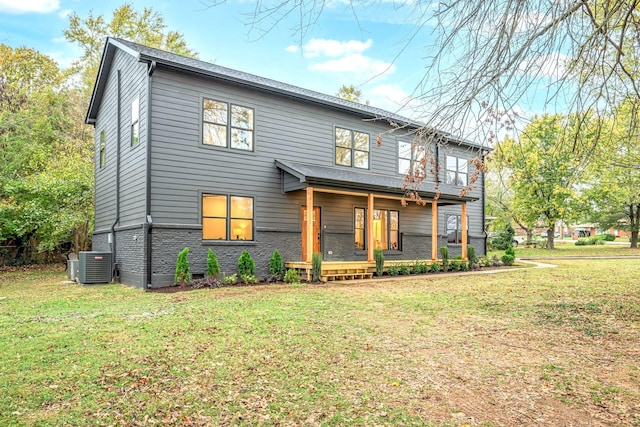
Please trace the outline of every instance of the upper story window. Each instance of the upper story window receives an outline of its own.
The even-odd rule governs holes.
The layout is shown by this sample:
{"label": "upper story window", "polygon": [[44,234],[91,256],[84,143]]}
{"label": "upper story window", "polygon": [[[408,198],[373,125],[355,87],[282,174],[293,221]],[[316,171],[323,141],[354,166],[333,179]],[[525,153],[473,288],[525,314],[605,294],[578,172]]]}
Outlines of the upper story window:
{"label": "upper story window", "polygon": [[350,166],[365,169],[369,169],[369,134],[337,127],[335,129],[335,162],[337,165]]}
{"label": "upper story window", "polygon": [[139,144],[139,98],[137,97],[132,101],[131,112],[131,146],[134,147]]}
{"label": "upper story window", "polygon": [[467,186],[468,167],[468,163],[466,159],[461,158],[453,156],[446,156],[446,183],[458,186]]}
{"label": "upper story window", "polygon": [[424,147],[405,141],[398,141],[398,173],[405,175],[410,172],[414,173],[417,168],[424,157]]}
{"label": "upper story window", "polygon": [[254,110],[250,108],[204,98],[203,101],[203,144],[252,151],[254,142]]}
{"label": "upper story window", "polygon": [[106,143],[105,130],[100,131],[99,144],[99,162],[100,168],[101,168],[105,167],[106,163]]}
{"label": "upper story window", "polygon": [[230,240],[234,241],[243,240],[249,241],[253,240],[253,198],[249,197],[245,197],[209,194],[202,194],[202,232],[203,239],[212,240]]}

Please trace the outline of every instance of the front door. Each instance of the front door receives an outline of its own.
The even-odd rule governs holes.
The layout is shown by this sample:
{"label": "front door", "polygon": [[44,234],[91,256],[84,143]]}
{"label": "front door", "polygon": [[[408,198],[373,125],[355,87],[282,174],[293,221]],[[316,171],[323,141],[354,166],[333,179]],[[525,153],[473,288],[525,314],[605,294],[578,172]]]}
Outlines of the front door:
{"label": "front door", "polygon": [[[313,245],[313,252],[320,252],[320,207],[313,207],[313,234],[314,238]],[[306,206],[302,206],[301,210],[302,226],[302,260],[306,260],[307,252],[307,236],[306,229],[307,225]]]}

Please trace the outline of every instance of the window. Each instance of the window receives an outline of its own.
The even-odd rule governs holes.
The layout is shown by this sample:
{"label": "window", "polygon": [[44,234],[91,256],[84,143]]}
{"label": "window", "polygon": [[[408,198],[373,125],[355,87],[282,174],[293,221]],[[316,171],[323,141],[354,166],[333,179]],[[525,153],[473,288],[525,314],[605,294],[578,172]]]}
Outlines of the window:
{"label": "window", "polygon": [[365,226],[366,220],[365,209],[361,208],[355,208],[355,222],[354,226],[355,232],[355,250],[365,250]]}
{"label": "window", "polygon": [[137,97],[132,101],[131,113],[132,117],[131,122],[131,146],[134,147],[138,145],[139,141],[139,98]]}
{"label": "window", "polygon": [[399,141],[398,150],[398,173],[405,175],[410,172],[415,173],[415,171],[424,157],[424,147],[404,141]]}
{"label": "window", "polygon": [[457,244],[462,244],[462,223],[460,215],[447,215],[446,218],[447,235],[447,239],[448,243]]}
{"label": "window", "polygon": [[202,221],[203,239],[208,240],[242,240],[253,241],[253,198],[249,197],[230,196],[224,195],[202,194]]}
{"label": "window", "polygon": [[[381,210],[375,209],[373,215],[373,240],[375,249],[392,250],[399,250],[399,211],[389,210]],[[365,227],[366,219],[366,210],[362,208],[355,208],[355,220],[354,224],[355,234],[355,249],[359,250],[363,250],[367,247],[365,243],[366,237]]]}
{"label": "window", "polygon": [[336,127],[335,132],[335,143],[336,147],[335,158],[336,165],[351,166],[364,169],[369,169],[369,134]]}
{"label": "window", "polygon": [[253,150],[254,109],[250,108],[244,107],[204,98],[203,103],[203,144],[221,147],[230,147],[235,149],[251,151]]}
{"label": "window", "polygon": [[467,160],[465,159],[452,156],[446,156],[446,183],[458,186],[467,186]]}
{"label": "window", "polygon": [[105,130],[100,131],[99,144],[99,162],[100,168],[101,168],[105,167],[106,163],[106,151]]}

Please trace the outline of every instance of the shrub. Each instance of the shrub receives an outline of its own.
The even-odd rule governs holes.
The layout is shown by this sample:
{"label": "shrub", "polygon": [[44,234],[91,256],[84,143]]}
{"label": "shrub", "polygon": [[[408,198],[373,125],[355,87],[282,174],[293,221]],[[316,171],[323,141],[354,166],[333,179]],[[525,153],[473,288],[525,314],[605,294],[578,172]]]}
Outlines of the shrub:
{"label": "shrub", "polygon": [[436,273],[441,271],[441,268],[440,263],[436,262],[433,262],[430,266],[429,268],[430,272]]}
{"label": "shrub", "polygon": [[616,238],[614,234],[609,233],[605,233],[607,234],[604,234],[604,240],[607,241],[615,241]]}
{"label": "shrub", "polygon": [[287,283],[296,284],[300,283],[300,278],[297,270],[295,269],[288,269],[285,274],[283,281]]}
{"label": "shrub", "polygon": [[282,259],[278,251],[274,251],[274,252],[269,262],[269,274],[271,275],[275,275],[282,276],[283,272],[283,264]]}
{"label": "shrub", "polygon": [[249,285],[251,284],[255,284],[259,283],[259,280],[253,275],[243,275],[245,276],[241,276],[242,280],[244,283]]}
{"label": "shrub", "polygon": [[322,257],[321,253],[317,252],[315,252],[312,256],[312,281],[315,282],[319,282],[321,277],[322,263]]}
{"label": "shrub", "polygon": [[422,268],[421,267],[422,263],[420,261],[416,260],[415,260],[411,268],[411,274],[419,274],[422,272]]}
{"label": "shrub", "polygon": [[188,259],[189,248],[185,247],[178,255],[176,262],[176,266],[174,278],[174,282],[183,286],[187,282],[191,280],[190,265]]}
{"label": "shrub", "polygon": [[374,250],[374,256],[376,267],[376,275],[378,276],[382,276],[384,271],[384,257],[383,250],[378,248]]}
{"label": "shrub", "polygon": [[511,246],[510,246],[505,250],[505,254],[513,256],[515,259],[515,249]]}
{"label": "shrub", "polygon": [[404,264],[399,267],[399,274],[402,275],[408,275],[411,273],[410,269],[408,265],[407,265]]}
{"label": "shrub", "polygon": [[575,243],[576,246],[584,246],[589,245],[589,243],[588,239],[584,238],[579,238]]}
{"label": "shrub", "polygon": [[388,274],[391,276],[397,276],[399,273],[399,269],[397,265],[391,265],[388,269]]}
{"label": "shrub", "polygon": [[447,271],[448,270],[449,262],[449,256],[448,247],[444,246],[443,246],[439,248],[439,251],[442,259],[442,263],[443,271]]}
{"label": "shrub", "polygon": [[467,248],[468,266],[473,269],[474,265],[478,264],[478,257],[476,253],[476,250],[474,246],[468,245]]}
{"label": "shrub", "polygon": [[422,262],[421,264],[420,262],[420,273],[425,273],[429,272],[429,266],[426,262]]}
{"label": "shrub", "polygon": [[459,263],[459,271],[467,271],[471,268],[470,267],[468,263],[469,262],[461,261]]}
{"label": "shrub", "polygon": [[209,250],[208,248],[206,277],[213,277],[217,276],[220,272],[220,268],[219,263],[216,256],[210,248]]}
{"label": "shrub", "polygon": [[605,240],[603,236],[594,236],[589,239],[589,244],[596,245],[604,245],[604,240]]}
{"label": "shrub", "polygon": [[227,286],[230,286],[235,284],[237,280],[237,274],[232,274],[228,276],[224,276],[222,280],[222,283]]}
{"label": "shrub", "polygon": [[496,249],[500,250],[504,250],[511,246],[515,232],[511,225],[507,224],[504,230],[498,233],[498,234],[495,238],[491,240],[491,246]]}
{"label": "shrub", "polygon": [[508,265],[513,265],[515,261],[515,256],[505,253],[502,257],[502,261],[504,264],[505,265],[510,266]]}
{"label": "shrub", "polygon": [[244,250],[238,260],[238,272],[241,277],[247,276],[251,275],[251,276],[255,275],[255,263],[248,252],[248,251]]}
{"label": "shrub", "polygon": [[479,266],[484,267],[489,267],[493,266],[493,263],[491,258],[487,256],[482,256],[478,261]]}

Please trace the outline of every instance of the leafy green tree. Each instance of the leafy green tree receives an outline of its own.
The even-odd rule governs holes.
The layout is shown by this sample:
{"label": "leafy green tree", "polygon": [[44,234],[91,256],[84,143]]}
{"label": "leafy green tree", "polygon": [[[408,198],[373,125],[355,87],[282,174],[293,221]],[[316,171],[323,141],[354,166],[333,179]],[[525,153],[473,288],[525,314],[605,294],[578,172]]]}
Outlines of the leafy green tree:
{"label": "leafy green tree", "polygon": [[579,201],[579,195],[576,188],[583,178],[586,170],[586,163],[589,153],[582,150],[578,141],[572,137],[572,130],[576,125],[572,119],[559,115],[545,115],[536,118],[526,127],[517,140],[506,138],[496,147],[495,154],[496,160],[510,169],[509,185],[513,191],[513,208],[519,218],[529,224],[541,221],[548,229],[547,248],[554,248],[554,231],[556,223],[560,220],[571,220],[575,213],[575,207]]}
{"label": "leafy green tree", "polygon": [[103,15],[95,16],[92,11],[85,19],[73,12],[69,18],[69,27],[64,31],[64,35],[67,40],[78,45],[82,51],[81,57],[72,64],[71,71],[80,75],[82,85],[88,93],[92,88],[97,75],[105,40],[109,36],[122,38],[152,47],[192,57],[196,55],[187,45],[182,35],[178,32],[169,30],[160,13],[151,8],[145,8],[141,11],[136,11],[131,3],[126,3],[114,10],[111,18],[108,22]]}
{"label": "leafy green tree", "polygon": [[[362,103],[362,91],[359,89],[352,85],[346,86],[348,85],[342,85],[339,89],[335,96],[342,99],[358,103]],[[369,101],[364,102],[368,105]]]}

